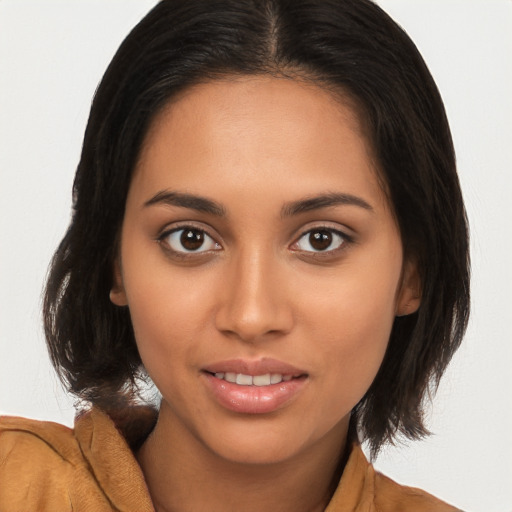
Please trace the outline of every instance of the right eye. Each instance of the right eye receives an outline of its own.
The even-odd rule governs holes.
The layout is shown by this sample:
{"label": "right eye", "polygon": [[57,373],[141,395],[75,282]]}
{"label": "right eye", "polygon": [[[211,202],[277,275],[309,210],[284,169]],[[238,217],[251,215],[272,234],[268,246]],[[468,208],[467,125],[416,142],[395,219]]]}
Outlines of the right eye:
{"label": "right eye", "polygon": [[163,234],[160,238],[160,242],[165,242],[173,252],[184,254],[199,253],[220,249],[220,245],[208,235],[205,231],[191,227],[183,227]]}

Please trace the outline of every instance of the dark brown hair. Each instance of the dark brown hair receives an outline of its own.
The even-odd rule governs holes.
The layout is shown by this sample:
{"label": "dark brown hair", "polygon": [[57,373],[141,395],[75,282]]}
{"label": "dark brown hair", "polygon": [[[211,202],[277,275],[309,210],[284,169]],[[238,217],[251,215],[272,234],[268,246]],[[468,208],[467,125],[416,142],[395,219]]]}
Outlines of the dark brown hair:
{"label": "dark brown hair", "polygon": [[453,145],[441,97],[424,62],[412,41],[388,15],[370,0],[162,0],[127,36],[110,64],[95,94],[73,189],[73,216],[70,226],[53,259],[45,293],[44,312],[46,336],[53,364],[69,391],[82,399],[109,409],[134,389],[141,365],[127,308],[114,307],[109,300],[113,266],[128,189],[141,146],[152,119],[173,96],[193,84],[231,75],[267,75],[305,78],[352,97],[358,103],[401,234],[405,255],[417,261],[422,284],[422,300],[418,312],[395,320],[384,361],[369,391],[352,412],[361,434],[374,451],[400,433],[414,439],[426,434],[422,414],[424,397],[437,383],[461,341],[469,315],[469,264],[467,223],[456,170]]}

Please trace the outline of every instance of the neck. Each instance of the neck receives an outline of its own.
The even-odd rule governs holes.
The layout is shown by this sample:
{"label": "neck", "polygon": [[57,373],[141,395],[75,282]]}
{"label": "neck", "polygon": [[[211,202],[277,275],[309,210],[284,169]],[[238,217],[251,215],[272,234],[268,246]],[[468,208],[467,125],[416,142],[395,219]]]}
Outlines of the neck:
{"label": "neck", "polygon": [[196,512],[206,510],[257,512],[268,510],[283,512],[319,512],[325,509],[338,483],[343,467],[348,424],[340,425],[319,442],[289,459],[266,464],[253,464],[227,460],[212,452],[169,414],[163,404],[158,421],[154,430],[137,454],[156,512]]}

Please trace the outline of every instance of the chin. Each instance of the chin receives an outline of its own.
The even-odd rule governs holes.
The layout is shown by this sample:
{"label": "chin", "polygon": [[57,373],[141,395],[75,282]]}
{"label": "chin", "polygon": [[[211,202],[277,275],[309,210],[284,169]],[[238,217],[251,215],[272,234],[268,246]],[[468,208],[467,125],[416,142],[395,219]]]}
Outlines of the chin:
{"label": "chin", "polygon": [[284,438],[277,439],[255,440],[248,439],[239,442],[231,440],[229,443],[217,444],[209,447],[217,456],[229,462],[238,464],[249,465],[269,465],[282,463],[292,459],[300,453],[302,447],[297,444],[292,444]]}
{"label": "chin", "polygon": [[300,429],[299,426],[308,427],[303,418],[296,418],[292,421],[285,421],[277,416],[271,417],[261,417],[250,416],[229,422],[225,422],[217,428],[198,433],[204,445],[215,455],[229,462],[250,465],[268,465],[281,463],[306,456],[311,449],[323,440],[329,440],[337,445],[343,437],[346,432],[335,427],[330,429],[327,424],[324,432],[317,429]]}

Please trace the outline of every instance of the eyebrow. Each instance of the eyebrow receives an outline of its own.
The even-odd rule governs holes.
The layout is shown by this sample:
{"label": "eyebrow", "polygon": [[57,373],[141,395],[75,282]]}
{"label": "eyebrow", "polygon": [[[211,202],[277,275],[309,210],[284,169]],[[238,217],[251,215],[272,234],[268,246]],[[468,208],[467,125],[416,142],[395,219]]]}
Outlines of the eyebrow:
{"label": "eyebrow", "polygon": [[144,207],[148,207],[153,205],[160,204],[175,206],[191,209],[204,213],[206,213],[221,217],[226,215],[225,209],[219,204],[211,199],[191,194],[173,191],[163,190],[144,203]]}
{"label": "eyebrow", "polygon": [[[356,206],[369,211],[374,212],[373,208],[368,202],[361,198],[352,194],[336,193],[328,193],[312,197],[308,197],[295,201],[287,203],[281,208],[281,217],[286,218],[310,211],[330,207],[342,205],[347,205]],[[226,216],[226,211],[224,207],[218,203],[210,199],[197,195],[174,191],[163,190],[144,203],[144,207],[160,204],[175,206],[191,209],[204,213],[211,214],[220,217]]]}
{"label": "eyebrow", "polygon": [[307,197],[284,205],[281,211],[281,217],[289,217],[313,210],[342,205],[347,205],[356,206],[372,212],[374,211],[373,207],[366,201],[360,197],[349,194],[341,193],[329,193],[311,197]]}

